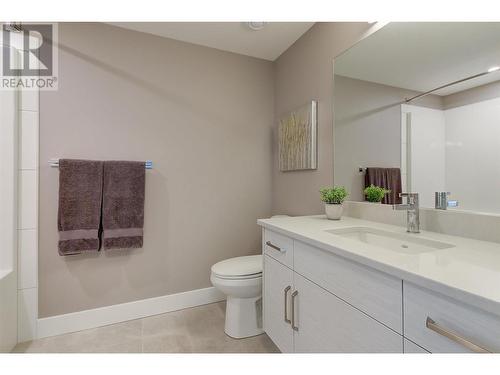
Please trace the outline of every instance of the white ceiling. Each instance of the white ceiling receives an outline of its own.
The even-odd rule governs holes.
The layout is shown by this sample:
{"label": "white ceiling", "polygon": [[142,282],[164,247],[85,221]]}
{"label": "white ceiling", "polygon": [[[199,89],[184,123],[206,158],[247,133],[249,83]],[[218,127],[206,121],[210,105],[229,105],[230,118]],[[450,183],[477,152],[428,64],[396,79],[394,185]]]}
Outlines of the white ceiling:
{"label": "white ceiling", "polygon": [[243,22],[122,22],[120,23],[111,23],[112,25],[196,44],[264,59],[273,61],[278,57],[314,24],[313,22],[268,22],[263,29],[258,31],[253,31]]}
{"label": "white ceiling", "polygon": [[[391,23],[354,46],[335,60],[335,73],[344,76],[417,91],[427,91],[440,86],[487,70],[493,66],[500,66],[500,23],[474,23]],[[500,71],[441,90],[435,94],[446,95],[495,81],[500,80]]]}

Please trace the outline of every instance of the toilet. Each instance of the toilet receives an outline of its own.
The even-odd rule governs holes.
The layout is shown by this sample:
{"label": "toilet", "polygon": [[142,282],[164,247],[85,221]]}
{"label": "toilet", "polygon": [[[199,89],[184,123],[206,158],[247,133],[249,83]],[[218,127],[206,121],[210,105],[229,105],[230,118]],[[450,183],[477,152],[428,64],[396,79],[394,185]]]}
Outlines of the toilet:
{"label": "toilet", "polygon": [[244,256],[227,259],[217,263],[212,266],[210,279],[214,287],[215,287],[227,296],[225,324],[225,331],[228,336],[235,338],[244,338],[258,335],[263,333],[262,322],[262,255],[255,255],[251,256]]}

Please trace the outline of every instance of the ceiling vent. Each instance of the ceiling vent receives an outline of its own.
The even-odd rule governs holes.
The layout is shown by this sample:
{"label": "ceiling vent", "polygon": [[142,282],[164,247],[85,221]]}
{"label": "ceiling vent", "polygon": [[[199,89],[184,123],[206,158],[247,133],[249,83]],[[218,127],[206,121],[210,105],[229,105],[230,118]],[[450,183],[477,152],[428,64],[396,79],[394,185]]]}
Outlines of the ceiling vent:
{"label": "ceiling vent", "polygon": [[248,28],[254,31],[257,31],[261,30],[265,27],[267,23],[265,22],[247,22],[247,24]]}

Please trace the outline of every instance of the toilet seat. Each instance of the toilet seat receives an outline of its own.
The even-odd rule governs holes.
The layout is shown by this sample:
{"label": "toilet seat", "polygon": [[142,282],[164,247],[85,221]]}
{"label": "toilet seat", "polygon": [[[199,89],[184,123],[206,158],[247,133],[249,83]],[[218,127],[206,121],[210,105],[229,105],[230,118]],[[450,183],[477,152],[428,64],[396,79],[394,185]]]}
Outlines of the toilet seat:
{"label": "toilet seat", "polygon": [[212,275],[220,279],[235,280],[240,280],[258,278],[262,276],[262,255],[254,255],[252,256],[245,256],[232,258],[224,260],[213,265],[211,269]]}
{"label": "toilet seat", "polygon": [[212,277],[213,277],[224,280],[247,280],[257,278],[261,278],[262,276],[262,271],[261,273],[251,274],[253,275],[235,276],[224,276],[213,273],[212,272]]}

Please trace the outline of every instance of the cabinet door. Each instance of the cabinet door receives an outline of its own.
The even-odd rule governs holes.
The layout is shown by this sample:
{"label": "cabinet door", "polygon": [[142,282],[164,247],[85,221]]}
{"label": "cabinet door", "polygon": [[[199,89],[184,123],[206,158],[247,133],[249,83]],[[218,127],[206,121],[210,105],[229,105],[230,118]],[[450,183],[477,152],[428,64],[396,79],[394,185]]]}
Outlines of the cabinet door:
{"label": "cabinet door", "polygon": [[286,353],[293,352],[293,331],[289,322],[290,316],[290,296],[293,290],[293,271],[269,256],[265,254],[264,258],[263,287],[263,319],[264,329],[267,334],[281,351]]}
{"label": "cabinet door", "polygon": [[358,352],[365,353],[385,352],[398,353],[403,353],[403,339],[400,335],[303,277],[294,273],[294,288],[298,293],[294,298],[292,302],[294,313],[294,345],[295,352],[317,352],[350,353]]}
{"label": "cabinet door", "polygon": [[404,353],[429,353],[428,351],[409,340],[405,338],[404,341]]}

